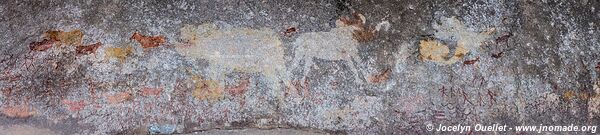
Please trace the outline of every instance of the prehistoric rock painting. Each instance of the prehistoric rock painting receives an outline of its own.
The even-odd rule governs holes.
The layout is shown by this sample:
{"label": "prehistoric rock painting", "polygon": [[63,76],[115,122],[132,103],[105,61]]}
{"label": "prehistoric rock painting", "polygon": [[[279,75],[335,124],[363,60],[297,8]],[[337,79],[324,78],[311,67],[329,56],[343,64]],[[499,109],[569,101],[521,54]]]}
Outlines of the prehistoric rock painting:
{"label": "prehistoric rock painting", "polygon": [[[476,51],[483,42],[490,39],[491,35],[490,34],[495,30],[491,30],[480,33],[474,32],[468,29],[464,24],[454,17],[441,19],[441,24],[434,23],[433,28],[437,31],[434,35],[436,39],[425,39],[421,40],[419,45],[420,59],[426,61],[430,61],[435,62],[439,64],[447,65],[455,63],[463,58],[471,52]],[[457,45],[452,56],[447,56],[450,52],[448,45],[440,41],[456,42]]]}
{"label": "prehistoric rock painting", "polygon": [[181,39],[185,42],[181,45],[177,46],[177,51],[188,57],[209,60],[209,65],[208,69],[210,79],[221,82],[224,80],[225,74],[234,71],[239,71],[251,73],[262,73],[267,80],[271,82],[271,88],[278,90],[279,86],[278,82],[282,81],[282,77],[286,77],[284,54],[282,43],[278,37],[276,32],[267,28],[255,29],[242,27],[228,28],[219,28],[216,24],[210,23],[206,23],[198,26],[187,25],[180,29],[181,33]]}
{"label": "prehistoric rock painting", "polygon": [[127,47],[109,47],[105,49],[105,53],[107,58],[115,58],[119,60],[119,62],[123,63],[126,59],[128,56],[132,55],[134,48],[130,46],[125,46]]}
{"label": "prehistoric rock painting", "polygon": [[[600,0],[549,1],[507,1],[495,0],[473,1],[381,1],[357,1],[331,0],[314,2],[306,1],[232,0],[198,1],[179,0],[175,1],[114,0],[108,1],[31,1],[3,0],[0,4],[0,93],[0,134],[286,134],[564,134],[595,134],[600,118],[600,55],[597,12]],[[516,126],[564,126],[593,127],[587,131],[516,131]],[[471,132],[437,131],[429,125],[449,130],[453,127],[471,126]],[[510,131],[494,131],[495,125],[513,127]],[[255,129],[271,133],[251,133]]]}
{"label": "prehistoric rock painting", "polygon": [[[310,66],[314,65],[313,58],[328,60],[342,60],[346,61],[354,74],[355,82],[358,82],[362,80],[359,76],[359,71],[354,65],[358,57],[358,51],[357,47],[359,44],[359,39],[366,40],[363,38],[356,39],[356,32],[363,33],[358,31],[363,31],[364,17],[359,14],[355,14],[357,21],[345,21],[346,19],[341,19],[336,22],[337,27],[327,32],[312,32],[301,34],[292,44],[296,46],[295,55],[291,68],[295,69],[299,67],[301,60],[304,60],[303,71],[303,75],[302,79],[304,79],[309,72]],[[361,36],[365,34],[357,34]]]}
{"label": "prehistoric rock painting", "polygon": [[80,30],[75,30],[66,32],[58,30],[54,31],[47,31],[44,35],[45,39],[49,39],[55,41],[57,41],[63,44],[70,45],[74,45],[78,46],[82,44],[83,37],[84,35],[82,31]]}
{"label": "prehistoric rock painting", "polygon": [[215,101],[219,99],[223,98],[223,86],[220,85],[218,81],[212,80],[204,80],[200,77],[195,76],[191,78],[195,84],[194,89],[192,92],[192,96],[196,98],[196,99],[203,100]]}

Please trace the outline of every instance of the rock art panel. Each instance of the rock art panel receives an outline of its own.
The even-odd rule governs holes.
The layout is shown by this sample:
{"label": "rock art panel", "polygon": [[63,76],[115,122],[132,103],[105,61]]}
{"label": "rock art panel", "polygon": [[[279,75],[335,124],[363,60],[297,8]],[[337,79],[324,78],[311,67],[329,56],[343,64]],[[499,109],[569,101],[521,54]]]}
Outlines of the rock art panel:
{"label": "rock art panel", "polygon": [[[479,33],[468,29],[461,21],[454,17],[448,18],[441,18],[441,24],[434,23],[433,28],[437,31],[434,35],[435,39],[424,39],[420,41],[419,46],[420,59],[424,61],[431,61],[439,64],[446,65],[452,64],[458,62],[470,53],[476,52],[479,47],[487,40],[491,39],[491,35],[494,31],[493,29]],[[456,47],[453,54],[449,57],[450,50],[447,44],[441,41],[456,42]]]}
{"label": "rock art panel", "polygon": [[359,44],[359,40],[355,38],[356,31],[362,31],[363,27],[357,27],[356,23],[364,23],[364,21],[360,21],[360,19],[365,19],[359,14],[356,16],[360,17],[359,21],[355,23],[347,23],[346,19],[341,19],[336,22],[337,27],[325,32],[310,32],[302,34],[292,43],[296,46],[294,59],[291,68],[294,69],[299,68],[301,60],[304,60],[304,66],[302,68],[304,73],[302,78],[304,79],[308,73],[310,66],[314,65],[313,58],[328,60],[343,60],[348,62],[355,77],[355,82],[360,82],[359,72],[357,68],[353,66],[358,57],[358,51],[357,47]]}
{"label": "rock art panel", "polygon": [[280,88],[278,83],[286,77],[284,54],[282,43],[278,37],[276,31],[268,28],[261,28],[257,29],[242,27],[219,28],[215,23],[206,23],[198,26],[186,25],[180,29],[182,39],[184,43],[176,47],[176,50],[186,57],[209,60],[209,78],[219,82],[223,82],[226,73],[234,71],[240,71],[250,73],[261,73],[270,83],[272,89],[277,90]]}

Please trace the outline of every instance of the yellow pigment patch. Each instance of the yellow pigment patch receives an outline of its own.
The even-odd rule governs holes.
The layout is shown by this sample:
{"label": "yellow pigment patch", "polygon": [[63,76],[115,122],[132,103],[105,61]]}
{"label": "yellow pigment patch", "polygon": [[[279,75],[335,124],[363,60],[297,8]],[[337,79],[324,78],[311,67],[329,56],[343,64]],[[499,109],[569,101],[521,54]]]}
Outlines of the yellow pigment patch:
{"label": "yellow pigment patch", "polygon": [[83,33],[81,30],[74,30],[72,31],[67,32],[59,31],[49,31],[44,34],[44,36],[47,40],[48,39],[60,42],[61,44],[70,45],[80,46],[82,45]]}
{"label": "yellow pigment patch", "polygon": [[584,100],[588,100],[595,97],[595,95],[593,94],[591,94],[583,92],[578,93],[574,91],[570,90],[569,90],[565,92],[564,91],[563,98],[568,101],[569,100],[575,99]]}
{"label": "yellow pigment patch", "polygon": [[126,46],[128,47],[109,47],[105,49],[105,52],[107,59],[110,58],[117,58],[120,62],[124,62],[127,57],[133,53],[133,48],[130,46]]}
{"label": "yellow pigment patch", "polygon": [[445,45],[435,40],[429,39],[424,39],[426,40],[421,40],[419,45],[420,47],[419,51],[421,55],[420,54],[420,59],[423,60],[431,61],[436,62],[445,62],[448,56],[449,52],[449,48]]}
{"label": "yellow pigment patch", "polygon": [[571,90],[566,91],[563,95],[563,97],[565,100],[569,100],[577,97],[577,94]]}
{"label": "yellow pigment patch", "polygon": [[[479,33],[467,30],[469,29],[465,25],[454,17],[449,18],[442,18],[442,24],[434,24],[433,27],[437,31],[435,34],[436,40],[432,39],[425,39],[420,41],[420,56],[421,60],[426,61],[430,61],[435,62],[439,64],[447,65],[455,63],[461,60],[465,56],[471,52],[477,51],[479,47],[483,42],[491,37],[490,35],[494,33],[495,30],[493,29]],[[444,40],[455,41],[457,42],[457,46],[454,53],[452,57],[448,58],[449,50],[448,46],[437,40]]]}
{"label": "yellow pigment patch", "polygon": [[192,79],[195,85],[195,87],[193,91],[192,92],[192,96],[200,100],[206,100],[213,101],[222,99],[224,97],[223,92],[223,87],[218,84],[220,83],[214,80],[204,80],[200,77],[194,76]]}

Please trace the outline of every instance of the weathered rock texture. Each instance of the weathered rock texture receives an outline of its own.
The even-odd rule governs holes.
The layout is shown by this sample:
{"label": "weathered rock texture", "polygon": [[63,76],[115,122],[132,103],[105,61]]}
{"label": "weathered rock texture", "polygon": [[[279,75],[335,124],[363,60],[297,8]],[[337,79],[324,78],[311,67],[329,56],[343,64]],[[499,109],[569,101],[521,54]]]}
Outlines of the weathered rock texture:
{"label": "weathered rock texture", "polygon": [[295,134],[314,133],[369,134],[431,134],[425,128],[426,124],[463,125],[485,124],[530,125],[600,125],[600,36],[598,26],[600,22],[600,0],[461,0],[457,1],[413,0],[338,1],[332,0],[308,1],[241,1],[237,0],[161,1],[128,0],[38,1],[3,0],[0,4],[0,125],[5,133],[91,134],[182,133],[237,129],[300,129],[305,131],[282,131]]}

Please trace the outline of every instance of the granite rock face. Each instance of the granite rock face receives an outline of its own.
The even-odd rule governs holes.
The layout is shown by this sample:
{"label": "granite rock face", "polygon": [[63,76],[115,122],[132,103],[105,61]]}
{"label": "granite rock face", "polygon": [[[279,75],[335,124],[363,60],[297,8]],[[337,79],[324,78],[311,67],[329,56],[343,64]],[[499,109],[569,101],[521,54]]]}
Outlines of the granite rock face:
{"label": "granite rock face", "polygon": [[[0,2],[0,131],[4,133],[53,134],[163,134],[218,133],[222,129],[230,132],[260,134],[255,129],[268,130],[270,134],[414,134],[457,133],[429,131],[426,125],[453,125],[498,124],[511,126],[530,125],[600,125],[600,32],[600,0],[476,0],[442,1],[428,0],[372,1],[350,0],[292,1],[244,1],[232,0],[210,1],[145,1],[141,0],[73,1],[27,1],[5,0]],[[538,133],[512,131],[503,132],[473,132],[479,134],[510,133]]]}

